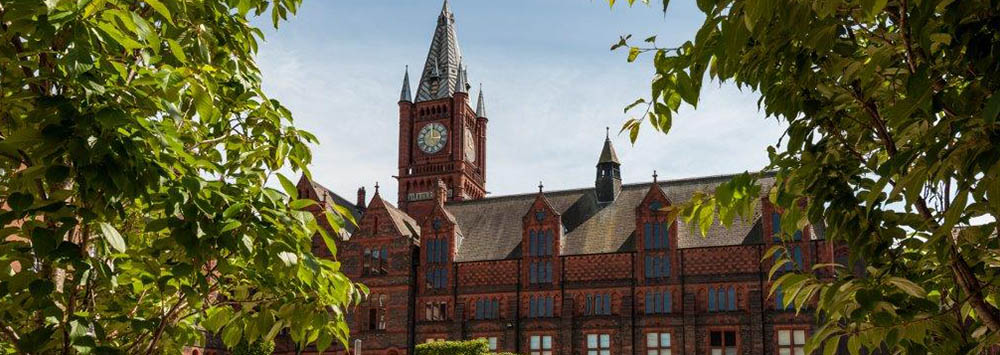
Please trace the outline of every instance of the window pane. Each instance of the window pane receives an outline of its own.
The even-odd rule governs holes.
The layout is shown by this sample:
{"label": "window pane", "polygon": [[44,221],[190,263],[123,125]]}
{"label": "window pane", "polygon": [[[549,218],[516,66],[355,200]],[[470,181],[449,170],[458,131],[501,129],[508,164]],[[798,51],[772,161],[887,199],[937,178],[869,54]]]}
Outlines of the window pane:
{"label": "window pane", "polygon": [[715,289],[713,288],[709,288],[708,291],[708,310],[711,311],[715,311],[715,305],[716,307],[715,298],[716,294],[715,293]]}
{"label": "window pane", "polygon": [[796,345],[800,345],[805,344],[805,331],[803,330],[795,330],[794,333],[794,340]]}
{"label": "window pane", "polygon": [[600,337],[600,346],[603,348],[609,348],[610,346],[610,338],[609,334],[601,334]]}
{"label": "window pane", "polygon": [[800,347],[798,347],[794,349],[794,355],[805,355],[804,350],[804,348]]}
{"label": "window pane", "polygon": [[791,355],[791,350],[788,348],[780,348],[779,351],[779,355]]}
{"label": "window pane", "polygon": [[717,346],[722,346],[722,336],[721,332],[715,331],[711,332],[710,333],[710,345],[714,347]]}
{"label": "window pane", "polygon": [[647,333],[647,339],[646,343],[647,347],[656,347],[658,346],[657,339],[657,333]]}
{"label": "window pane", "polygon": [[649,349],[651,350],[647,350],[647,355],[658,355],[658,353],[656,349]]}
{"label": "window pane", "polygon": [[541,355],[552,355],[552,351],[543,351]]}
{"label": "window pane", "polygon": [[551,349],[552,347],[552,337],[550,336],[543,336],[542,339],[542,348],[545,349]]}
{"label": "window pane", "polygon": [[598,355],[598,351],[594,350],[589,350],[587,354],[590,355]]}
{"label": "window pane", "polygon": [[663,293],[663,303],[662,301],[663,307],[663,312],[666,313],[670,313],[671,311],[671,295],[669,291],[667,291]]}
{"label": "window pane", "polygon": [[497,348],[497,337],[489,337],[488,340],[489,345],[489,349],[495,351]]}
{"label": "window pane", "polygon": [[725,355],[735,355],[737,354],[736,349],[735,347],[727,347],[725,350]]}
{"label": "window pane", "polygon": [[611,298],[609,294],[605,294],[604,297],[604,308],[603,310],[604,314],[611,314]]}
{"label": "window pane", "polygon": [[717,299],[718,303],[717,310],[722,311],[726,309],[726,297],[725,290],[721,287],[718,291],[718,295]]}
{"label": "window pane", "polygon": [[600,353],[600,355],[610,355],[610,350],[601,350]]}
{"label": "window pane", "polygon": [[779,330],[778,333],[778,345],[781,345],[786,346],[791,344],[791,338],[790,331],[788,330]]}
{"label": "window pane", "polygon": [[671,346],[671,342],[670,333],[660,333],[660,346],[663,347],[669,347]]}
{"label": "window pane", "polygon": [[530,349],[534,350],[536,349],[540,349],[540,337],[538,336],[531,336],[530,339]]}
{"label": "window pane", "polygon": [[725,346],[729,347],[730,346],[734,346],[736,345],[736,341],[735,332],[731,331],[726,331],[725,333],[724,331],[725,339]]}
{"label": "window pane", "polygon": [[587,337],[587,347],[590,348],[597,348],[598,344],[598,336],[595,334],[588,334]]}
{"label": "window pane", "polygon": [[723,353],[721,349],[712,349],[711,351],[711,355],[723,355]]}
{"label": "window pane", "polygon": [[733,287],[730,287],[728,291],[728,309],[730,310],[734,310],[736,309],[735,300],[735,291]]}
{"label": "window pane", "polygon": [[659,355],[671,355],[671,350],[669,349],[661,349]]}
{"label": "window pane", "polygon": [[645,240],[644,244],[646,249],[652,249],[652,242],[653,238],[652,231],[652,227],[651,223],[645,223],[644,226],[644,232]]}

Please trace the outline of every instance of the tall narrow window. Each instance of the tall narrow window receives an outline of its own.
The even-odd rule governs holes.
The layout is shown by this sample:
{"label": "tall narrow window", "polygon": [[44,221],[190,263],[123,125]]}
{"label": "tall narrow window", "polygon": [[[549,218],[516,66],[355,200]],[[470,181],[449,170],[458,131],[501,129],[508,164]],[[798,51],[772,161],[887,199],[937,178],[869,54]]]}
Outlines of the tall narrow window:
{"label": "tall narrow window", "polygon": [[610,355],[610,334],[587,334],[587,355]]}
{"label": "tall narrow window", "polygon": [[708,311],[713,313],[716,309],[716,303],[715,298],[716,296],[715,289],[711,287],[708,290]]}
{"label": "tall narrow window", "polygon": [[736,310],[735,291],[734,287],[730,286],[728,290],[728,310],[732,311]]}
{"label": "tall narrow window", "polygon": [[772,230],[774,234],[773,238],[775,242],[781,240],[781,229],[780,214],[776,212],[772,212]]}
{"label": "tall narrow window", "polygon": [[718,311],[722,311],[726,310],[726,304],[727,306],[726,297],[726,292],[724,288],[719,288],[718,290],[718,294],[717,298],[718,304],[717,309]]}
{"label": "tall narrow window", "polygon": [[796,264],[792,267],[798,270],[804,270],[804,267],[802,255],[802,251],[801,246],[796,245],[793,249],[793,258]]}
{"label": "tall narrow window", "polygon": [[538,254],[536,251],[539,244],[539,243],[537,239],[536,232],[533,230],[529,230],[529,242],[528,255],[531,256],[537,256]]}

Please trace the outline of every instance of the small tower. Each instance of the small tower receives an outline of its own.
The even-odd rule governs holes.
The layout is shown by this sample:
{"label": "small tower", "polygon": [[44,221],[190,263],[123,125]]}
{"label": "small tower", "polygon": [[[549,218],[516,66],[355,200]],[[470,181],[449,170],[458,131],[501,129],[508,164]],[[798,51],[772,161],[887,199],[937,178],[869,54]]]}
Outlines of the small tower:
{"label": "small tower", "polygon": [[609,128],[606,128],[606,139],[596,167],[597,169],[595,186],[598,203],[605,204],[613,202],[617,197],[621,190],[622,183],[621,180],[620,163],[611,142],[609,132]]}
{"label": "small tower", "polygon": [[407,65],[404,71],[404,78],[400,96],[400,102],[405,102],[409,103],[412,102],[408,72],[408,67]]}

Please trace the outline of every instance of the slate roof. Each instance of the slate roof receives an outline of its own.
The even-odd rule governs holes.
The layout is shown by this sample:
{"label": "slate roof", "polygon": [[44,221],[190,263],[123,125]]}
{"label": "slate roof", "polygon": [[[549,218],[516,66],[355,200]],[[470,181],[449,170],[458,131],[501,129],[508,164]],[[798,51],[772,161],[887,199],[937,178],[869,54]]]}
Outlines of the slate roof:
{"label": "slate roof", "polygon": [[598,164],[609,162],[621,165],[620,162],[612,145],[610,138],[608,137],[605,141],[601,154],[600,153]]}
{"label": "slate roof", "polygon": [[462,54],[458,44],[454,15],[451,11],[446,0],[441,10],[418,86],[416,96],[416,102],[420,102],[443,98],[450,97],[457,91],[465,91],[460,86],[465,84],[460,76],[465,76],[461,67]]}
{"label": "slate roof", "polygon": [[[603,206],[598,205],[594,189],[590,188],[545,192],[546,197],[553,208],[561,214],[565,233],[562,255],[599,254],[634,250],[635,209],[650,189],[652,182],[622,185],[622,191],[614,202]],[[463,243],[458,249],[456,260],[460,262],[518,258],[520,254],[522,219],[536,198],[537,193],[503,196],[470,201],[448,203],[445,207],[456,219],[463,232]],[[760,211],[759,206],[749,221],[737,221],[728,229],[717,222],[712,225],[704,238],[681,220],[678,229],[678,248],[685,248],[753,244],[761,243]],[[729,180],[733,175],[721,175],[697,178],[663,181],[657,182],[671,202],[675,204],[688,200],[697,191],[712,192],[716,186]],[[763,191],[768,191],[773,183],[773,177],[767,175],[759,180]]]}
{"label": "slate roof", "polygon": [[383,200],[382,201],[394,225],[401,233],[404,236],[415,239],[419,239],[420,233],[420,224],[407,214],[387,201]]}
{"label": "slate roof", "polygon": [[[304,174],[300,179],[308,182],[318,197],[318,202],[330,202],[348,209],[356,221],[360,220],[363,213],[354,203],[347,199],[326,188],[320,184],[306,178]],[[356,226],[348,223],[344,227],[344,233],[342,237],[352,234],[357,228]],[[331,206],[329,210],[333,211]]]}

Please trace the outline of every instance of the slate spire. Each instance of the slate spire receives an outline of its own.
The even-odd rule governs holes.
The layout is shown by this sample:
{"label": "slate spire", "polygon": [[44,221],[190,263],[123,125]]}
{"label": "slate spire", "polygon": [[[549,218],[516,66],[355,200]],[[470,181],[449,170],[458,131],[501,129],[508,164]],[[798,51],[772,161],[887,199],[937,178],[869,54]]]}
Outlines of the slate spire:
{"label": "slate spire", "polygon": [[619,161],[610,139],[609,132],[609,127],[606,127],[606,139],[601,153],[599,159],[598,164],[607,163],[612,163],[620,165],[620,161]]}
{"label": "slate spire", "polygon": [[476,114],[477,117],[484,118],[486,117],[486,114],[483,94],[482,85],[480,84],[479,92],[477,101]]}
{"label": "slate spire", "polygon": [[404,72],[404,76],[403,85],[401,90],[400,99],[401,102],[412,102],[408,72],[408,67],[407,65]]}
{"label": "slate spire", "polygon": [[458,44],[454,15],[451,11],[448,2],[444,1],[436,26],[417,90],[415,102],[420,102],[449,97],[456,92],[465,91],[459,86],[464,85],[460,77],[462,72],[461,63],[461,51]]}

